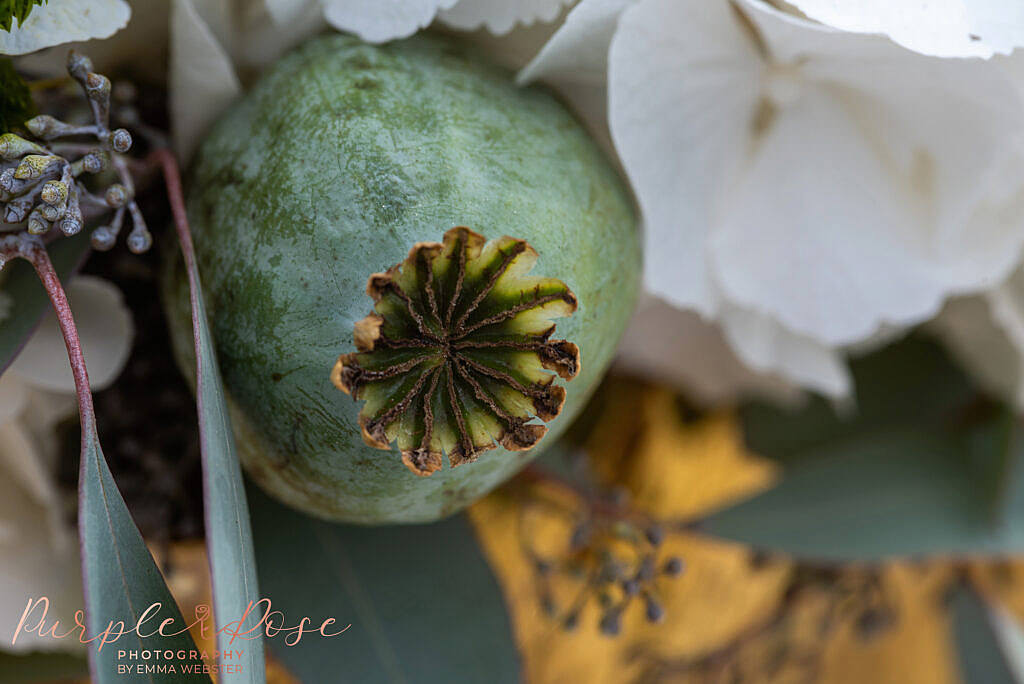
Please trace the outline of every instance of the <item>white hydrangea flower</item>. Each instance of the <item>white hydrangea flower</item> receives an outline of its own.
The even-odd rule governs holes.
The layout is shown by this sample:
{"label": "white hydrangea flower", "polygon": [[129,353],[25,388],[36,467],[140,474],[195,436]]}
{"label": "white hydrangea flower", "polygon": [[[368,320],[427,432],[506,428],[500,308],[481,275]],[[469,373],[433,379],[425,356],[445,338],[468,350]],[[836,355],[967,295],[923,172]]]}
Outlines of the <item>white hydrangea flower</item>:
{"label": "white hydrangea flower", "polygon": [[226,0],[172,0],[170,97],[172,130],[178,155],[187,158],[206,129],[241,91],[241,83],[253,69],[270,63],[287,49],[326,25],[355,34],[369,42],[382,42],[410,36],[436,19],[458,29],[486,28],[493,33],[506,33],[516,26],[553,20],[570,0],[398,0],[272,0],[237,3]]}
{"label": "white hydrangea flower", "polygon": [[[0,578],[0,613],[8,618],[0,622],[0,649],[24,652],[40,649],[81,648],[75,639],[56,640],[23,633],[12,647],[13,632],[29,598],[49,597],[51,604],[49,616],[71,625],[75,610],[83,608],[77,538],[65,515],[65,510],[54,478],[58,453],[55,425],[76,412],[73,378],[55,316],[50,313],[16,359],[0,376]],[[68,282],[67,293],[75,315],[94,390],[102,388],[114,381],[127,359],[132,337],[132,322],[119,290],[99,278],[80,276]]]}
{"label": "white hydrangea flower", "polygon": [[131,8],[125,0],[51,0],[45,4],[34,7],[21,26],[15,19],[10,31],[0,30],[0,54],[21,55],[55,45],[98,38],[107,38],[126,26],[131,14]]}
{"label": "white hydrangea flower", "polygon": [[899,44],[923,54],[946,57],[965,56],[991,57],[994,53],[1009,54],[1017,47],[1024,46],[1024,3],[1015,0],[858,0],[787,0],[812,19],[842,30],[887,35]]}
{"label": "white hydrangea flower", "polygon": [[736,354],[750,367],[834,396],[846,395],[850,383],[842,352],[935,316],[947,297],[990,290],[1018,265],[1024,236],[1024,105],[1003,70],[981,59],[946,60],[921,56],[880,36],[845,33],[783,12],[757,0],[583,0],[520,77],[525,81],[543,77],[569,93],[607,88],[608,118],[613,142],[638,197],[645,220],[645,287],[678,309],[693,310],[717,322]]}

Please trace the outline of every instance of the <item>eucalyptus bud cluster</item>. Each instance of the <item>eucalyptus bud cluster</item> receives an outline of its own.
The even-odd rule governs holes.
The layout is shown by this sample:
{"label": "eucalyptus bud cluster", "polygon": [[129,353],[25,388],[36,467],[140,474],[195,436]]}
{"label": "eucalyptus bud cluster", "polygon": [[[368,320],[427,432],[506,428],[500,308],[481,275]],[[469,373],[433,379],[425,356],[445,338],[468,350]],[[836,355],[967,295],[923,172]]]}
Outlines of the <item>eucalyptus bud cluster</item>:
{"label": "eucalyptus bud cluster", "polygon": [[[126,129],[110,129],[111,83],[107,77],[93,72],[91,60],[73,50],[68,57],[67,71],[81,88],[92,111],[92,124],[82,125],[70,124],[45,113],[24,122],[29,138],[10,132],[0,135],[0,221],[4,232],[23,232],[40,237],[54,232],[70,237],[84,229],[87,219],[112,215],[110,222],[93,229],[92,246],[100,250],[110,249],[116,242],[127,215],[131,223],[127,244],[134,253],[145,252],[151,245],[152,239],[135,199],[134,185],[124,155],[132,148],[132,136]],[[91,191],[100,179],[96,177],[110,169],[117,179],[101,192]]]}

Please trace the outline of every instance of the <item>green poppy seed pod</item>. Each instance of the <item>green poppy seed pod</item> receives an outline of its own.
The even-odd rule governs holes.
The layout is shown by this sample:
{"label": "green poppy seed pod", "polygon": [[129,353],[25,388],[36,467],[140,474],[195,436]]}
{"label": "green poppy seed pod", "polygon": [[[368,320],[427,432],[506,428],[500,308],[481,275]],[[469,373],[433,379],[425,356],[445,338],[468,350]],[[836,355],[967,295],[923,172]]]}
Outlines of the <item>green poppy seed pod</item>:
{"label": "green poppy seed pod", "polygon": [[[449,39],[422,36],[377,47],[337,34],[314,39],[274,65],[218,123],[197,151],[186,198],[212,329],[242,463],[256,482],[285,503],[326,518],[366,523],[431,521],[458,511],[508,478],[555,441],[582,408],[606,370],[631,312],[639,281],[639,237],[629,193],[604,154],[570,113],[544,89],[516,87],[512,75]],[[167,268],[165,301],[179,359],[189,377],[194,377],[187,282],[181,267]]]}

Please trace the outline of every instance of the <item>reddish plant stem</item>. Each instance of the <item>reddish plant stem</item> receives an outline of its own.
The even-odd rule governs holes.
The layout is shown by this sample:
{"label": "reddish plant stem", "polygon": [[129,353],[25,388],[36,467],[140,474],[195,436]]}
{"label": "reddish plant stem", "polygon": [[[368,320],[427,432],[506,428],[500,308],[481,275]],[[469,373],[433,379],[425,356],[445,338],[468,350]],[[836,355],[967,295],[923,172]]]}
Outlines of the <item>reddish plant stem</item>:
{"label": "reddish plant stem", "polygon": [[39,277],[53,305],[66,347],[74,379],[84,440],[87,431],[91,432],[95,421],[95,414],[88,374],[76,325],[65,292],[44,245],[39,240],[25,243],[19,255],[31,263]]}
{"label": "reddish plant stem", "polygon": [[150,154],[147,162],[154,162],[161,167],[165,182],[167,194],[177,235],[180,242],[190,277],[193,271],[192,262],[194,258],[194,250],[185,207],[178,164],[173,154],[168,148],[162,147],[153,150]]}

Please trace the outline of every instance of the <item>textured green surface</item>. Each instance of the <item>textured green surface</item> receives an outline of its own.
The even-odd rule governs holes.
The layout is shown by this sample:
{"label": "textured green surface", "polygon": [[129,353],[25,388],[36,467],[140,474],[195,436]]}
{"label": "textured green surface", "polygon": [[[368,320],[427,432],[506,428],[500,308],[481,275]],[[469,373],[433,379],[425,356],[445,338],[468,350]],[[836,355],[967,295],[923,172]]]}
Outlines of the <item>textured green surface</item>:
{"label": "textured green surface", "polygon": [[[446,41],[423,36],[377,48],[338,34],[314,40],[281,61],[218,125],[202,146],[193,169],[188,204],[223,374],[233,404],[243,463],[262,486],[282,500],[321,516],[358,522],[429,521],[459,510],[516,472],[570,423],[607,367],[632,308],[639,275],[639,244],[632,207],[624,186],[592,140],[566,110],[544,91],[515,88],[509,75]],[[579,298],[579,311],[559,323],[555,335],[580,345],[583,371],[568,387],[567,406],[537,450],[515,454],[496,448],[472,463],[419,479],[403,466],[398,454],[364,446],[357,422],[358,405],[331,385],[328,374],[338,354],[353,351],[352,326],[372,309],[365,291],[367,277],[404,259],[415,241],[436,241],[454,225],[466,225],[490,238],[506,234],[529,241],[541,256],[534,274],[562,278]],[[179,274],[170,310],[178,332],[185,331]],[[187,356],[189,347],[179,339],[176,348]]]}

